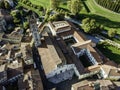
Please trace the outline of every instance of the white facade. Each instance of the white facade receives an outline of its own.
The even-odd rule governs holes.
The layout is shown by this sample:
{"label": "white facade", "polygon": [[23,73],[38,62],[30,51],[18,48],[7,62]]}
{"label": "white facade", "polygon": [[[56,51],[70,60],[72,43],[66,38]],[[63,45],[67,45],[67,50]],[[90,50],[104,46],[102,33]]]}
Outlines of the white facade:
{"label": "white facade", "polygon": [[46,25],[48,26],[53,36],[56,36],[56,32],[55,31],[51,26],[50,24]]}
{"label": "white facade", "polygon": [[100,71],[101,77],[105,78],[109,77],[108,76],[102,68],[99,68],[102,70]]}
{"label": "white facade", "polygon": [[79,57],[85,54],[86,54],[92,63],[92,64],[97,65],[98,63],[97,62],[88,49],[83,49],[79,51],[81,52],[76,53],[73,47],[72,48],[72,49],[75,54],[75,56],[76,54],[78,58]]}
{"label": "white facade", "polygon": [[79,78],[79,73],[76,68],[74,64],[69,64],[71,65],[64,65],[61,67],[54,70],[50,73],[47,75],[46,76],[50,82],[55,83],[59,83],[66,80],[71,79],[72,79],[73,75],[76,74]]}

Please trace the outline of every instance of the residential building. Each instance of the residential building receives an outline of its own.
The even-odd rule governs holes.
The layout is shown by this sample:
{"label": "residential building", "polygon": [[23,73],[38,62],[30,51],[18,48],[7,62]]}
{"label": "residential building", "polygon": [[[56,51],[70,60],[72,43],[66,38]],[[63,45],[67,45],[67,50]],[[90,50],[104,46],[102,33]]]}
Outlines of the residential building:
{"label": "residential building", "polygon": [[72,85],[71,90],[115,90],[116,87],[114,85],[110,80],[83,80],[83,81],[76,83]]}
{"label": "residential building", "polygon": [[30,90],[43,90],[43,87],[40,75],[39,74],[38,70],[35,70],[31,69],[25,73],[24,76],[23,76],[19,79],[18,80],[18,90],[27,90],[25,89]]}
{"label": "residential building", "polygon": [[99,68],[101,68],[101,76],[104,78],[114,80],[119,80],[120,78],[120,68],[118,68],[113,66],[107,65],[103,65]]}
{"label": "residential building", "polygon": [[5,63],[4,65],[0,65],[0,84],[7,80],[7,70],[6,72],[7,69]]}
{"label": "residential building", "polygon": [[3,64],[8,63],[12,61],[18,59],[16,58],[21,58],[20,45],[18,44],[11,44],[7,42],[0,42],[4,44],[2,46],[1,44],[0,51],[0,64]]}
{"label": "residential building", "polygon": [[9,83],[13,82],[17,80],[21,77],[22,77],[23,73],[23,65],[22,61],[20,62],[17,60],[16,60],[11,63],[7,65],[7,81],[3,83]]}
{"label": "residential building", "polygon": [[21,49],[22,55],[24,62],[26,65],[30,65],[33,64],[33,60],[32,49],[30,45],[25,43],[21,43]]}
{"label": "residential building", "polygon": [[21,41],[23,36],[24,35],[20,32],[23,31],[18,29],[14,31],[10,34],[5,34],[1,33],[3,34],[0,33],[1,35],[0,36],[1,40],[10,42],[11,43],[21,43]]}

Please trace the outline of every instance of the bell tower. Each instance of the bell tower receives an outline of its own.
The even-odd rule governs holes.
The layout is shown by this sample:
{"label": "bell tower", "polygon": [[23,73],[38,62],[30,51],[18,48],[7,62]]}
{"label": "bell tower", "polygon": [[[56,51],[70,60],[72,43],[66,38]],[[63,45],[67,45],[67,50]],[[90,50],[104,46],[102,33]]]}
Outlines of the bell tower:
{"label": "bell tower", "polygon": [[41,45],[40,36],[38,30],[38,28],[36,22],[37,22],[34,14],[32,14],[29,21],[30,23],[30,30],[32,33],[32,34],[36,48],[37,47]]}

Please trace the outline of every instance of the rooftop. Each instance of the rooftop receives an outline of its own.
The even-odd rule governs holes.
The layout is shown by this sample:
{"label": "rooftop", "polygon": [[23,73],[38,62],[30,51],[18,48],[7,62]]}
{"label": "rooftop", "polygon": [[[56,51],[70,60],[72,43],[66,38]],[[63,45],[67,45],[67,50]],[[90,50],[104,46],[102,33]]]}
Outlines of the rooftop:
{"label": "rooftop", "polygon": [[70,26],[68,22],[64,21],[60,21],[58,22],[54,22],[52,23],[56,29],[57,29]]}
{"label": "rooftop", "polygon": [[[58,67],[56,66],[62,63],[62,59],[64,59],[64,56],[61,55],[58,55],[58,51],[57,50],[59,49],[56,49],[55,45],[50,38],[47,33],[44,35],[44,41],[43,39],[42,44],[38,49],[40,56],[43,66],[44,69],[46,74],[50,73],[52,71],[56,68]],[[60,54],[61,50],[59,53]]]}
{"label": "rooftop", "polygon": [[8,79],[14,77],[15,76],[23,73],[23,63],[22,62],[18,62],[16,59],[16,61],[12,61],[14,62],[7,65],[8,68],[7,73]]}
{"label": "rooftop", "polygon": [[18,80],[18,86],[19,90],[27,89],[32,90],[43,90],[43,87],[40,75],[39,76],[39,71],[38,70],[30,69],[30,70],[26,72],[24,76],[19,79]]}
{"label": "rooftop", "polygon": [[110,80],[85,80],[81,81],[72,85],[72,88],[75,90],[95,90],[96,87],[96,90],[111,90],[111,88],[114,89],[112,88],[116,89],[115,88],[113,84]]}
{"label": "rooftop", "polygon": [[25,43],[21,43],[21,50],[23,57],[24,60],[26,64],[28,63],[32,63],[31,61],[29,62],[26,61],[31,60],[33,59],[32,53],[32,49],[30,45],[31,44]]}

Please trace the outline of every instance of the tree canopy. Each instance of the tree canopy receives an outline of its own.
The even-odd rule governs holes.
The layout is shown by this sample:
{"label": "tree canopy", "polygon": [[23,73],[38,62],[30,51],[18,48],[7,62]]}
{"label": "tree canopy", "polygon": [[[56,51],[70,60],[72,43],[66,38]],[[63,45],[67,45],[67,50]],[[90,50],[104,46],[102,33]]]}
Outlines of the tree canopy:
{"label": "tree canopy", "polygon": [[82,4],[80,0],[70,0],[72,1],[68,1],[67,4],[68,8],[71,12],[72,13],[75,15],[76,15],[80,12],[82,8]]}
{"label": "tree canopy", "polygon": [[82,20],[82,27],[84,31],[84,32],[89,33],[96,33],[100,32],[101,26],[102,25],[97,24],[95,19],[86,18]]}
{"label": "tree canopy", "polygon": [[114,37],[117,32],[116,30],[112,28],[112,30],[111,28],[108,32],[108,36],[112,38],[113,37]]}
{"label": "tree canopy", "polygon": [[56,9],[58,6],[59,8],[60,0],[50,0],[50,4],[52,9]]}

